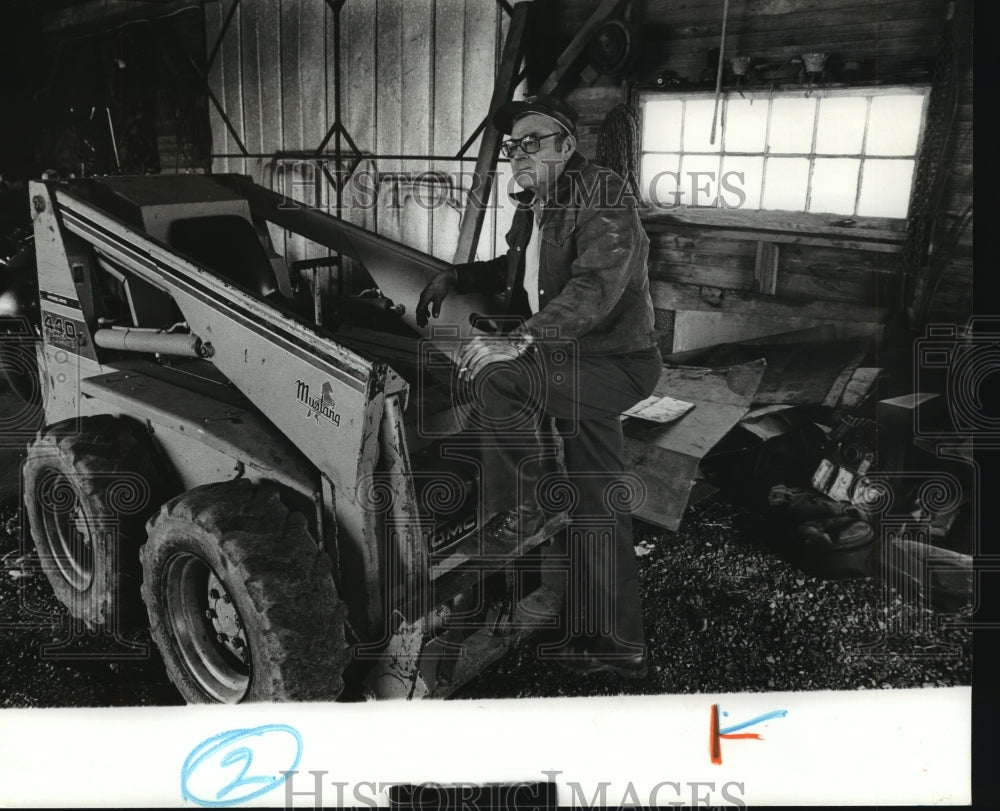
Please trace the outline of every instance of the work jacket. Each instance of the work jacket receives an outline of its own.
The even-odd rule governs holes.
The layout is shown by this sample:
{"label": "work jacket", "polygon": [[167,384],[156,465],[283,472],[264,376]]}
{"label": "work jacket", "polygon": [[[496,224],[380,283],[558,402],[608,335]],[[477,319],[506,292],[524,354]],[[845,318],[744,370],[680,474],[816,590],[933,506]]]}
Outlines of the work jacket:
{"label": "work jacket", "polygon": [[[538,338],[555,337],[577,341],[580,353],[595,355],[619,354],[648,348],[656,344],[653,307],[649,290],[647,263],[649,241],[639,219],[634,199],[621,177],[609,169],[592,164],[579,153],[573,153],[556,185],[555,193],[542,205],[539,221],[540,241],[538,278],[539,309],[513,331]],[[523,284],[525,268],[524,256],[533,228],[533,191],[524,191],[511,196],[517,205],[510,231],[506,234],[508,253],[489,261],[456,265],[456,288],[459,293],[503,293],[505,315],[529,315]]]}

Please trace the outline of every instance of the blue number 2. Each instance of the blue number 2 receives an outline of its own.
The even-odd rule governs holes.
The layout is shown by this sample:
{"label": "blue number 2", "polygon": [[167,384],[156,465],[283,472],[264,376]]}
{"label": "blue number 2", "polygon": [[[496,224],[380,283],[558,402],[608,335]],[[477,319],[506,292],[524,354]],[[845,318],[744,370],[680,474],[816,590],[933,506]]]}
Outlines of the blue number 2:
{"label": "blue number 2", "polygon": [[237,787],[249,784],[272,783],[274,778],[270,776],[258,776],[244,777],[252,764],[253,752],[248,747],[238,747],[225,755],[221,761],[221,765],[228,766],[243,761],[243,767],[238,776],[230,783],[219,790],[216,795],[216,799],[222,799]]}
{"label": "blue number 2", "polygon": [[[272,724],[249,729],[230,730],[203,741],[187,757],[181,771],[181,791],[183,798],[205,807],[217,807],[242,803],[266,793],[283,784],[287,778],[287,772],[295,770],[301,758],[303,745],[301,737],[295,728],[285,725]],[[284,768],[274,769],[275,763],[267,764],[265,773],[247,776],[255,758],[251,739],[275,734],[291,735],[295,743],[295,754],[292,763]],[[198,796],[189,784],[189,780],[197,773],[202,788],[227,778],[228,774],[223,773],[223,768],[241,764],[242,767],[236,777],[215,791],[212,799]],[[243,793],[236,790],[246,787],[256,787]],[[276,773],[268,774],[272,770]]]}

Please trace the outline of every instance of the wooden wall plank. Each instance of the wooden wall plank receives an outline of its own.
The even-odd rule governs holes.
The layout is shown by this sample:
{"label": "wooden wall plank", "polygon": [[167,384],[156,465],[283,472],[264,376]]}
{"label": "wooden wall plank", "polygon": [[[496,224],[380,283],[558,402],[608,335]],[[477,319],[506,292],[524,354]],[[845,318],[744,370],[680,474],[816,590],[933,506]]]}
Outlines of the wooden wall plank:
{"label": "wooden wall plank", "polygon": [[286,149],[304,149],[302,122],[303,99],[301,92],[300,67],[302,63],[302,55],[300,49],[302,5],[311,0],[281,0],[281,20],[279,53],[280,59],[280,87],[281,129]]}
{"label": "wooden wall plank", "polygon": [[[283,148],[281,34],[282,0],[256,0],[257,21],[258,69],[258,80],[260,91],[260,151],[267,156],[262,161],[259,183],[279,191],[282,185],[282,173],[273,154]],[[286,230],[271,228],[271,232],[278,254],[285,255],[288,250]]]}
{"label": "wooden wall plank", "polygon": [[[376,136],[374,146],[376,154],[399,154],[402,149],[402,136],[400,124],[402,120],[402,82],[403,0],[379,0],[377,7],[377,91],[378,95]],[[401,171],[402,163],[397,160],[379,159],[377,165],[379,175],[378,198],[378,231],[383,235],[399,241],[402,231],[401,215],[402,197],[399,182],[383,177]]]}
{"label": "wooden wall plank", "polygon": [[671,251],[739,257],[756,257],[756,241],[719,238],[708,232],[689,231],[684,233],[676,232],[649,232],[651,254],[655,252],[659,256],[662,252]]}
{"label": "wooden wall plank", "polygon": [[[223,72],[225,79],[225,93],[220,99],[233,128],[246,146],[246,137],[243,92],[242,51],[242,23],[243,9],[238,7],[232,20],[221,49],[217,58],[222,60]],[[247,161],[240,159],[229,159],[226,171],[244,174],[248,172]],[[227,148],[229,153],[236,154],[240,151],[234,139],[227,137]]]}
{"label": "wooden wall plank", "polygon": [[[328,117],[327,102],[327,49],[326,28],[328,9],[327,3],[314,0],[300,0],[299,43],[300,62],[298,68],[298,77],[300,82],[302,129],[302,149],[313,150],[318,147],[332,122]],[[311,204],[324,208],[328,205],[327,182],[314,164],[309,172],[315,190],[310,198]],[[314,258],[327,255],[329,250],[307,240],[305,258]]]}
{"label": "wooden wall plank", "polygon": [[[401,113],[397,126],[401,134],[401,150],[403,154],[425,155],[430,153],[432,96],[431,91],[433,57],[432,50],[434,0],[407,0],[402,12],[403,45],[401,50],[402,64]],[[424,181],[405,189],[401,236],[403,243],[426,252],[430,246],[430,205],[434,204],[439,187]],[[416,178],[430,169],[429,161],[406,161],[402,168]]]}
{"label": "wooden wall plank", "polygon": [[887,308],[853,303],[795,299],[746,291],[723,290],[709,287],[663,281],[652,281],[650,287],[654,305],[659,310],[713,312],[724,313],[741,313],[751,316],[798,316],[812,318],[825,318],[836,321],[882,322],[888,313]]}
{"label": "wooden wall plank", "polygon": [[[348,131],[362,153],[374,154],[377,124],[376,110],[379,103],[376,69],[378,54],[377,45],[376,4],[371,2],[348,2],[342,8],[342,119]],[[359,167],[360,171],[367,174],[359,175],[358,182],[364,181],[363,189],[352,183],[345,192],[345,219],[372,230],[377,230],[376,207],[374,197],[374,184],[370,182],[374,167],[371,161],[364,161]],[[328,65],[329,87],[328,106],[332,120],[334,84],[332,80],[333,69],[332,61]],[[334,59],[333,36],[333,22],[331,14],[328,26],[328,58]]]}
{"label": "wooden wall plank", "polygon": [[[860,0],[744,0],[746,2],[730,4],[730,23],[735,27],[750,22],[763,28],[768,27],[779,28],[791,23],[803,27],[803,20],[813,19],[816,24],[828,18],[845,20],[900,19],[907,15],[934,16],[939,20],[944,20],[945,0],[881,0],[877,4]],[[643,0],[643,23],[658,35],[660,25],[666,24],[677,28],[702,26],[714,23],[718,30],[722,14],[723,0],[697,0],[693,2],[679,2],[675,0]],[[592,0],[545,0],[557,7],[558,17],[567,29],[579,28],[598,4]]]}
{"label": "wooden wall plank", "polygon": [[699,284],[735,290],[751,290],[753,286],[753,266],[751,262],[747,268],[718,267],[706,265],[677,265],[650,260],[649,265],[649,275],[652,280],[672,281],[690,284]]}
{"label": "wooden wall plank", "polygon": [[740,252],[727,252],[723,251],[713,252],[676,250],[650,247],[650,257],[660,263],[676,265],[707,265],[745,270],[754,268],[756,251],[751,254]]}
{"label": "wooden wall plank", "polygon": [[[304,61],[300,49],[302,31],[301,18],[303,4],[311,0],[281,0],[280,55],[280,121],[284,149],[297,150],[304,148],[303,127],[303,108],[308,102],[302,95],[300,68]],[[303,170],[304,161],[282,160],[276,168],[276,187],[281,193],[307,205],[312,202],[311,189],[305,186],[309,169]],[[288,233],[285,242],[286,255],[289,262],[305,258],[306,239],[296,234]]]}
{"label": "wooden wall plank", "polygon": [[[326,32],[329,9],[326,3],[315,0],[300,0],[299,17],[299,53],[298,80],[300,84],[302,123],[302,148],[312,150],[318,147],[332,122],[328,115],[327,80],[327,42]],[[332,69],[328,80],[333,81]]]}
{"label": "wooden wall plank", "polygon": [[[785,13],[769,15],[753,13],[746,4],[731,4],[727,28],[728,35],[735,38],[743,34],[789,32],[809,38],[820,37],[825,30],[842,28],[869,29],[884,38],[890,33],[884,29],[893,24],[918,23],[925,26],[940,26],[945,17],[945,3],[941,0],[917,2],[910,0],[881,0],[877,3],[830,2],[818,9],[799,4]],[[668,31],[672,37],[709,36],[717,40],[721,33],[722,2],[701,2],[679,7],[674,3],[650,1],[644,6],[644,24],[657,34]]]}
{"label": "wooden wall plank", "polygon": [[[432,147],[436,155],[456,155],[467,136],[463,134],[464,84],[463,58],[465,35],[465,0],[435,0],[433,115],[431,122],[433,129]],[[455,207],[450,206],[437,209],[432,213],[431,252],[440,259],[451,261],[457,245],[461,212],[464,197],[458,188],[454,194]],[[461,183],[466,164],[456,161],[438,161],[431,166],[434,170],[454,174],[457,185]]]}
{"label": "wooden wall plank", "polygon": [[[263,153],[263,112],[261,100],[260,47],[259,32],[262,0],[243,0],[240,7],[242,94],[245,129],[244,143],[249,153],[258,154]],[[262,176],[262,161],[259,157],[246,160],[247,172],[259,182]]]}
{"label": "wooden wall plank", "polygon": [[[212,152],[216,154],[226,154],[236,150],[235,144],[231,144],[232,137],[219,112],[213,103],[208,103],[212,141]],[[205,36],[208,48],[211,49],[221,32],[226,10],[225,3],[206,4],[204,16]],[[225,64],[221,49],[207,77],[210,89],[223,107],[225,106],[226,79],[224,68]],[[229,161],[225,158],[215,158],[212,162],[212,171],[222,173],[229,171]]]}
{"label": "wooden wall plank", "polygon": [[261,97],[261,142],[263,151],[269,155],[283,148],[282,103],[282,74],[283,68],[281,56],[282,11],[288,0],[258,0],[258,25],[259,61]]}
{"label": "wooden wall plank", "polygon": [[[466,2],[465,7],[465,22],[463,52],[463,88],[462,141],[469,137],[488,112],[489,103],[492,95],[497,58],[497,16],[500,12],[496,3],[476,2]],[[477,252],[478,259],[489,259],[496,255],[497,236],[496,231],[496,211],[492,206],[487,212]],[[480,139],[476,138],[467,154],[473,156],[477,154]]]}
{"label": "wooden wall plank", "polygon": [[[465,138],[462,116],[464,105],[463,63],[465,34],[465,0],[435,0],[435,29],[433,111],[433,147],[436,154],[448,155],[457,153]],[[452,168],[451,164],[435,164],[434,168],[445,170]]]}

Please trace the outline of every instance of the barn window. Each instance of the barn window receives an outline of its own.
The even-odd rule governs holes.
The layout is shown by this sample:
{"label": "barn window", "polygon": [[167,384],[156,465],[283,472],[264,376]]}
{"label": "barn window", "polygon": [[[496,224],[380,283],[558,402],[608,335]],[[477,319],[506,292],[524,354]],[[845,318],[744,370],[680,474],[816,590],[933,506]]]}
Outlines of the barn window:
{"label": "barn window", "polygon": [[929,89],[917,87],[855,89],[823,89],[725,94],[719,104],[719,122],[714,143],[710,140],[715,98],[706,93],[648,93],[641,96],[642,142],[641,189],[648,202],[665,209],[715,208],[845,215],[849,217],[906,218]]}

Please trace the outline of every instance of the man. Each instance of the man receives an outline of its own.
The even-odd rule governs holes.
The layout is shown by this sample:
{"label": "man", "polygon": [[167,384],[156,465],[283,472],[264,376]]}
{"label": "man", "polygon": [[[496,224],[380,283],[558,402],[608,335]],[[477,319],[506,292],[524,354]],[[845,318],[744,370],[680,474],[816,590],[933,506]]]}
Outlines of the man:
{"label": "man", "polygon": [[[568,539],[571,574],[567,592],[567,635],[560,646],[541,651],[578,673],[610,671],[637,677],[646,672],[645,639],[628,507],[615,502],[615,488],[623,484],[621,413],[652,393],[663,367],[656,343],[647,270],[648,241],[623,178],[577,154],[576,111],[562,100],[542,95],[499,107],[492,121],[499,130],[512,136],[500,146],[522,191],[512,196],[517,205],[504,257],[456,266],[437,275],[422,292],[417,309],[417,323],[426,324],[431,306],[435,319],[449,291],[503,293],[506,314],[523,316],[523,324],[500,335],[472,338],[459,353],[459,376],[475,385],[479,425],[492,426],[483,454],[482,482],[487,510],[498,514],[487,529],[492,540],[512,545],[535,542],[559,529],[561,515],[550,516],[539,481],[537,441],[533,432],[540,418],[553,418],[562,440],[562,456],[573,495]],[[536,385],[538,368],[543,372],[543,386]],[[517,421],[526,412],[536,420]]]}

